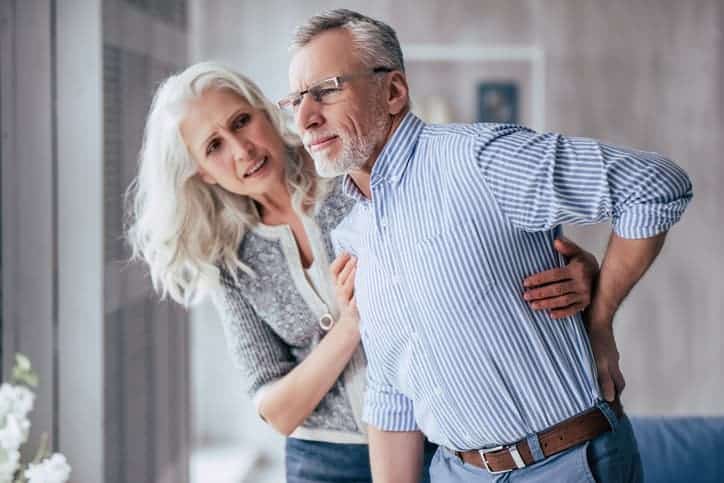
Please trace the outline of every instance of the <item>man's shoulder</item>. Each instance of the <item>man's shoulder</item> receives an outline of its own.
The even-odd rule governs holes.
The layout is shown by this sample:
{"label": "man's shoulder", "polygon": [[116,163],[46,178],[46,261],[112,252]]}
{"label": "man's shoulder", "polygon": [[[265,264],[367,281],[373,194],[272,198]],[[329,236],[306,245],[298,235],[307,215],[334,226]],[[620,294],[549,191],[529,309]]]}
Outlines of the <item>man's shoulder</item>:
{"label": "man's shoulder", "polygon": [[486,139],[507,133],[529,129],[524,126],[516,124],[508,124],[494,123],[479,122],[475,123],[458,123],[436,124],[426,124],[421,133],[421,138],[429,140],[452,140],[457,139],[462,140],[475,140]]}
{"label": "man's shoulder", "polygon": [[[425,153],[426,157],[434,159],[444,157],[447,165],[456,161],[468,164],[467,161],[478,159],[495,143],[504,139],[508,136],[524,132],[529,133],[534,132],[525,126],[514,124],[486,123],[452,123],[448,124],[428,124],[420,135],[419,152]],[[498,143],[498,149],[507,150],[507,143]]]}

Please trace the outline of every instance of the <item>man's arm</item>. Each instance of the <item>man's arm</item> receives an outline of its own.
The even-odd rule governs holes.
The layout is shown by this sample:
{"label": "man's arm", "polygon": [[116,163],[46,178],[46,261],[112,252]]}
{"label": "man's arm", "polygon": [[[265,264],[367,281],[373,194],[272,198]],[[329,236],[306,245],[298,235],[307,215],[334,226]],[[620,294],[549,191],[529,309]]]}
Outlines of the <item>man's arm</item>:
{"label": "man's arm", "polygon": [[424,439],[421,431],[383,431],[370,425],[368,428],[369,450],[373,481],[377,483],[418,483],[421,479]]}
{"label": "man's arm", "polygon": [[598,284],[586,317],[592,349],[596,359],[599,383],[604,397],[607,401],[612,401],[625,388],[625,382],[619,367],[619,356],[613,334],[613,318],[619,306],[632,288],[646,272],[659,253],[664,243],[666,232],[651,237],[642,239],[625,239],[612,232],[599,275]]}

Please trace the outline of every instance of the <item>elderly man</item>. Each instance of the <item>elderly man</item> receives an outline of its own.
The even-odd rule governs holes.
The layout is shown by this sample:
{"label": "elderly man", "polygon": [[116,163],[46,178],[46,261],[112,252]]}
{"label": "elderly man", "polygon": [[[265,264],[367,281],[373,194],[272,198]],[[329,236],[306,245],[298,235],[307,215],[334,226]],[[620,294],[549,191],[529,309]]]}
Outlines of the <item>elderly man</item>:
{"label": "elderly man", "polygon": [[[353,248],[359,257],[356,291],[363,341],[369,361],[365,419],[370,426],[370,451],[375,481],[400,483],[418,479],[423,433],[440,447],[430,470],[433,482],[493,481],[503,471],[513,481],[642,481],[636,441],[616,396],[624,388],[611,324],[618,306],[658,255],[668,229],[679,219],[691,197],[691,183],[683,171],[660,155],[607,145],[591,139],[537,133],[520,126],[487,124],[427,125],[411,113],[401,49],[394,30],[386,24],[348,10],[336,10],[314,17],[297,30],[289,73],[292,93],[279,104],[290,111],[321,175],[345,175],[346,193],[360,201],[346,222],[369,227]],[[562,264],[552,246],[562,223],[595,223],[610,219],[614,225],[585,327],[579,314],[553,323],[521,301],[519,282],[525,275]]]}

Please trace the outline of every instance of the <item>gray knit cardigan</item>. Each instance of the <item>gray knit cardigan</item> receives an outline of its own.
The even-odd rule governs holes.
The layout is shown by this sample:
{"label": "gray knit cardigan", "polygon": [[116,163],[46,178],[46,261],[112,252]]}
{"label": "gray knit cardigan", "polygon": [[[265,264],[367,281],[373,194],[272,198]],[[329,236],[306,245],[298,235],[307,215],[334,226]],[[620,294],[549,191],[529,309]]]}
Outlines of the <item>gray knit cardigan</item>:
{"label": "gray knit cardigan", "polygon": [[[240,259],[254,271],[255,277],[239,271],[237,283],[222,270],[220,287],[214,293],[212,298],[221,317],[228,347],[235,364],[243,373],[249,395],[253,397],[259,389],[285,375],[309,354],[325,334],[319,324],[319,318],[328,313],[338,316],[336,307],[330,307],[319,297],[306,278],[297,246],[290,229],[286,226],[257,225],[251,228],[242,239],[239,249]],[[364,425],[361,421],[361,409],[364,390],[364,372],[366,364],[363,351],[359,348],[342,375],[312,413],[292,436],[321,441],[362,443],[366,441]],[[344,219],[355,203],[341,192],[341,181],[335,180],[330,193],[317,203],[313,217],[303,217],[303,222],[314,253],[315,264],[322,263],[324,271],[335,257],[329,233]]]}

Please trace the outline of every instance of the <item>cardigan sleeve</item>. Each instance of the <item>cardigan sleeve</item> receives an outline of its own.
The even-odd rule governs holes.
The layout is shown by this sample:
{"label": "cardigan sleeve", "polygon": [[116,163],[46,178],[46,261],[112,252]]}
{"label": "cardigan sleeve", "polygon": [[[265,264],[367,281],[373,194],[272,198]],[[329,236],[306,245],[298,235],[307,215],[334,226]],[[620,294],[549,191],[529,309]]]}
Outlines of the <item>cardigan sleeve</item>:
{"label": "cardigan sleeve", "polygon": [[224,283],[213,294],[212,298],[221,319],[229,352],[236,367],[240,369],[245,378],[247,392],[253,399],[259,389],[287,374],[296,364],[288,345],[256,313],[253,308],[243,296],[238,287]]}

